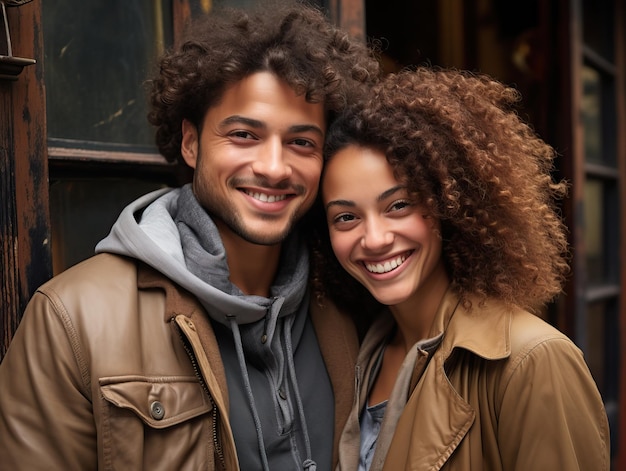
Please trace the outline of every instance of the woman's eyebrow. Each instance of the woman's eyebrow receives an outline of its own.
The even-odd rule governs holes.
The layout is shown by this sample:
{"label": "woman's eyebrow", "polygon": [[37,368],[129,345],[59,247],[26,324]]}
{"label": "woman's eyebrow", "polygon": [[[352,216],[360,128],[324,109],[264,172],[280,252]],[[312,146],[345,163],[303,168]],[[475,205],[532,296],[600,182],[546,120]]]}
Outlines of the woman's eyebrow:
{"label": "woman's eyebrow", "polygon": [[327,211],[330,207],[334,206],[351,207],[355,207],[356,205],[353,201],[347,200],[332,200],[326,204],[325,208]]}
{"label": "woman's eyebrow", "polygon": [[400,191],[402,191],[406,189],[407,188],[403,185],[397,185],[387,190],[382,193],[377,197],[377,201],[379,202],[384,200],[396,193]]}
{"label": "woman's eyebrow", "polygon": [[[376,198],[379,203],[384,200],[398,192],[406,189],[405,185],[397,185],[387,190],[382,193]],[[325,207],[327,211],[332,206],[352,207],[356,206],[355,202],[348,200],[333,200],[328,202]]]}

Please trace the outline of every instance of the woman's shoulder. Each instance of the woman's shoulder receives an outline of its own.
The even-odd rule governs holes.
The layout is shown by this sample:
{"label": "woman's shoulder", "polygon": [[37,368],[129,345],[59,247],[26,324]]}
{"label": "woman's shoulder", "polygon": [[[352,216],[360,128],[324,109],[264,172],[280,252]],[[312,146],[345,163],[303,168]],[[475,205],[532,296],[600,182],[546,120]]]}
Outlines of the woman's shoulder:
{"label": "woman's shoulder", "polygon": [[447,330],[448,337],[447,342],[449,350],[460,346],[488,360],[499,360],[518,361],[524,357],[550,354],[555,355],[565,355],[576,358],[582,358],[582,352],[567,335],[537,315],[519,307],[510,305],[494,299],[474,301],[470,310],[459,303],[451,317],[451,321]]}
{"label": "woman's shoulder", "polygon": [[538,346],[547,343],[551,348],[572,350],[580,351],[571,339],[564,333],[537,315],[522,309],[514,309],[511,314],[510,332],[511,354],[512,355],[529,351]]}
{"label": "woman's shoulder", "polygon": [[577,377],[582,381],[592,384],[593,382],[582,350],[565,334],[538,316],[525,310],[519,310],[512,313],[510,327],[510,354],[505,363],[503,372],[505,377],[514,377],[527,378],[531,376],[537,379],[541,378],[546,381],[557,381],[556,378]]}

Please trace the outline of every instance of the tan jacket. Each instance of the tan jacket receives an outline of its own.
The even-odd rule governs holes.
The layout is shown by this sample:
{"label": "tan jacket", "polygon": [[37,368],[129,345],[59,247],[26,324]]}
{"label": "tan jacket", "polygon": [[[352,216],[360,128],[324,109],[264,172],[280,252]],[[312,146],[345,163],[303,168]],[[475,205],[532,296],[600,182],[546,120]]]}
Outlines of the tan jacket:
{"label": "tan jacket", "polygon": [[443,340],[428,363],[424,352],[418,354],[410,378],[408,400],[399,418],[383,467],[387,471],[415,470],[533,471],[576,470],[597,471],[610,470],[609,435],[607,416],[599,392],[580,351],[566,336],[536,316],[519,309],[508,309],[495,301],[469,312],[460,305],[453,293],[447,292],[430,334],[433,339],[443,332]]}
{"label": "tan jacket", "polygon": [[[66,271],[41,287],[33,297],[0,368],[0,461],[3,469],[24,470],[187,470],[239,469],[232,434],[228,420],[228,398],[225,374],[214,333],[202,308],[193,297],[156,272],[119,256],[102,253]],[[332,308],[322,310],[312,304],[311,314],[335,395],[335,444],[352,404],[357,338],[350,320]]]}

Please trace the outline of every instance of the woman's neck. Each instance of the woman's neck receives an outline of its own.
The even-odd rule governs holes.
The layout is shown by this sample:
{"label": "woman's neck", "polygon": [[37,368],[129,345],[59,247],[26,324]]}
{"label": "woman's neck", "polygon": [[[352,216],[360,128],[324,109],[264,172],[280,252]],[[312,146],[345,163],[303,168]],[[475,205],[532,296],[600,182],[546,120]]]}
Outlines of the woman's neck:
{"label": "woman's neck", "polygon": [[398,326],[396,334],[398,342],[402,342],[405,353],[418,341],[423,340],[429,337],[433,322],[445,293],[450,283],[442,261],[430,276],[409,299],[402,303],[389,307],[390,311],[394,317]]}

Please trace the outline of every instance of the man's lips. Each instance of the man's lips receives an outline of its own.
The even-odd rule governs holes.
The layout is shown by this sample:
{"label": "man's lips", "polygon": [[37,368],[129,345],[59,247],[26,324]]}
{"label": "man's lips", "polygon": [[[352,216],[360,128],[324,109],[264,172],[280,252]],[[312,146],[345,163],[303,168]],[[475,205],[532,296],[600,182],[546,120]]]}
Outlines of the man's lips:
{"label": "man's lips", "polygon": [[249,196],[254,199],[263,202],[272,203],[285,200],[289,195],[287,194],[271,194],[262,192],[258,192],[244,189],[242,191]]}

